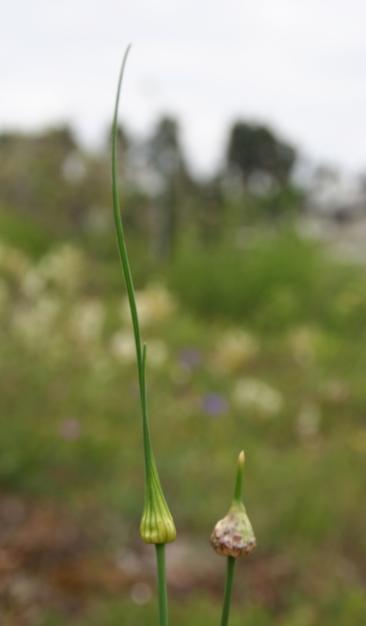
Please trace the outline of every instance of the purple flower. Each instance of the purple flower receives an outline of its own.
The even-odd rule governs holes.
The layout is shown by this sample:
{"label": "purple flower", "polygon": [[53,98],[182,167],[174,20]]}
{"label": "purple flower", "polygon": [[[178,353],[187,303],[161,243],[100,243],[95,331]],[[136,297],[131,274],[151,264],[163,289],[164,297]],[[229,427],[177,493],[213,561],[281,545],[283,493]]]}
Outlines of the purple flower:
{"label": "purple flower", "polygon": [[213,417],[216,417],[223,414],[227,412],[228,408],[228,403],[226,399],[220,394],[215,392],[211,392],[206,394],[202,398],[202,408],[205,413]]}

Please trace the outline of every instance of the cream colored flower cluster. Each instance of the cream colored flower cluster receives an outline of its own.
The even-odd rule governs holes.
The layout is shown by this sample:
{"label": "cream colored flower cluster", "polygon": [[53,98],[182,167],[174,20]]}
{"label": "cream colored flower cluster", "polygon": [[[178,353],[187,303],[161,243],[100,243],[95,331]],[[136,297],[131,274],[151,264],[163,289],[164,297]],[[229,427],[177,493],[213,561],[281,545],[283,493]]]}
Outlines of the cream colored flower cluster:
{"label": "cream colored flower cluster", "polygon": [[[126,311],[125,303],[118,305],[120,322],[119,326],[112,334],[106,330],[108,310],[102,299],[84,294],[84,287],[88,260],[82,250],[72,244],[63,244],[50,251],[35,262],[15,247],[0,243],[0,318],[3,322],[3,331],[7,328],[16,341],[28,349],[42,354],[44,358],[76,350],[92,360],[109,360],[112,367],[114,359],[128,367],[135,362],[134,340]],[[155,325],[168,319],[176,309],[176,304],[171,294],[162,284],[151,284],[138,293],[139,312],[144,324],[152,330]],[[148,359],[151,366],[156,369],[162,367],[169,358],[167,345],[161,338],[148,337]]]}
{"label": "cream colored flower cluster", "polygon": [[[157,283],[149,284],[145,289],[136,292],[136,301],[139,317],[141,327],[151,326],[164,321],[171,317],[176,309],[176,303],[171,293],[161,284]],[[129,322],[130,315],[127,297],[124,299],[122,309],[122,316],[124,320]]]}

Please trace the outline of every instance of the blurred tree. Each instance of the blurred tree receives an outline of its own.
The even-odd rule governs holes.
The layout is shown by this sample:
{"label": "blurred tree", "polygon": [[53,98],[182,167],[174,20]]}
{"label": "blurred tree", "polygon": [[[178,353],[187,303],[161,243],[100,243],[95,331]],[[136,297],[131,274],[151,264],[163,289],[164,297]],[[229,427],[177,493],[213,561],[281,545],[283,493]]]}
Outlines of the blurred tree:
{"label": "blurred tree", "polygon": [[268,182],[273,181],[278,184],[282,185],[286,184],[296,159],[296,150],[291,146],[280,139],[266,126],[252,124],[242,121],[236,121],[230,131],[227,153],[227,162],[229,169],[240,174],[243,182],[246,187],[251,183],[258,187],[266,187]]}
{"label": "blurred tree", "polygon": [[164,116],[158,122],[149,141],[150,155],[151,162],[167,185],[171,184],[171,179],[181,175],[186,169],[182,149],[180,142],[180,129],[177,121],[173,117]]}
{"label": "blurred tree", "polygon": [[[122,125],[119,129],[119,178],[125,222],[129,232],[151,241],[154,255],[159,258],[165,258],[172,252],[179,232],[198,237],[205,244],[215,243],[241,227],[264,218],[286,215],[296,207],[292,184],[289,177],[296,155],[295,150],[281,141],[267,128],[238,122],[232,126],[227,154],[227,168],[210,178],[196,180],[189,170],[182,147],[179,124],[173,116],[163,116],[157,122],[150,136],[136,140]],[[98,151],[85,151],[69,126],[60,126],[37,133],[27,134],[16,132],[0,134],[0,210],[37,221],[47,233],[54,237],[84,234],[108,252],[111,246],[107,234],[110,230],[110,136],[108,132],[104,146]]]}
{"label": "blurred tree", "polygon": [[[78,153],[76,141],[69,127],[60,127],[37,134],[5,133],[0,136],[0,204],[31,214],[42,213],[44,219],[53,214],[53,210],[59,210],[68,187],[74,185],[75,180],[71,180],[72,171],[83,173],[83,168],[80,159],[76,164],[76,157]],[[73,168],[71,162],[70,157],[74,158]]]}
{"label": "blurred tree", "polygon": [[205,244],[216,244],[225,234],[227,213],[221,178],[219,174],[196,183],[195,192],[192,197],[193,213],[191,222],[195,224],[200,241]]}
{"label": "blurred tree", "polygon": [[40,220],[44,226],[60,233],[83,228],[86,217],[91,207],[106,204],[109,197],[109,172],[103,155],[88,155],[81,149],[71,129],[65,125],[57,128],[51,128],[38,134],[4,133],[0,135],[0,205]]}
{"label": "blurred tree", "polygon": [[155,231],[156,229],[155,250],[160,257],[165,257],[171,252],[176,238],[179,220],[179,213],[182,209],[183,199],[192,187],[193,183],[186,164],[180,139],[180,131],[178,123],[173,117],[165,116],[160,119],[147,143],[148,164],[152,171],[155,182],[157,205]]}

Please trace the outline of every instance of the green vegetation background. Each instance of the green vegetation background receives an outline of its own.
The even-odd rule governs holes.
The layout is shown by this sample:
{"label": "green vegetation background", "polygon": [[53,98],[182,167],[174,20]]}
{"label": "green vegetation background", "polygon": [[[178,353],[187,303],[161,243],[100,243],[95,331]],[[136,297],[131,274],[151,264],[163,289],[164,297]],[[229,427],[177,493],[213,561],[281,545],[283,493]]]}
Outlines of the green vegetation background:
{"label": "green vegetation background", "polygon": [[[218,623],[225,562],[213,554],[208,542],[211,527],[228,508],[238,450],[246,450],[245,500],[259,543],[255,555],[239,563],[232,625],[335,626],[364,625],[366,616],[365,584],[366,388],[366,281],[363,268],[338,259],[332,251],[297,234],[293,221],[262,220],[264,200],[245,197],[223,205],[206,198],[193,223],[187,217],[199,201],[185,198],[182,225],[170,255],[157,256],[147,223],[127,212],[127,232],[144,336],[149,347],[148,385],[153,439],[161,475],[180,538],[171,549],[172,625]],[[79,221],[71,217],[74,197],[63,197],[61,187],[55,205],[66,204],[71,213],[54,213],[51,206],[25,214],[23,204],[4,204],[0,214],[0,524],[2,535],[1,621],[8,626],[101,626],[155,624],[154,573],[149,549],[141,546],[137,532],[142,508],[143,468],[134,353],[109,210],[91,211]],[[142,198],[131,192],[137,210]]]}

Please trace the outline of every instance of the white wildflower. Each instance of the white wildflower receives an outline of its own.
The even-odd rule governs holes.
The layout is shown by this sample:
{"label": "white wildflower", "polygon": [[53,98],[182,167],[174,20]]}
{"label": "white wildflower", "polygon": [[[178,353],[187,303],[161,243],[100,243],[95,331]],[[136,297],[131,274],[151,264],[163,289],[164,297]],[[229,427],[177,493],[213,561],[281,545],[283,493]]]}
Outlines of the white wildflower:
{"label": "white wildflower", "polygon": [[13,316],[12,321],[13,328],[15,333],[28,344],[33,347],[46,343],[50,337],[58,319],[60,312],[60,304],[57,299],[49,297],[43,297],[31,306],[16,309]]}
{"label": "white wildflower", "polygon": [[117,358],[122,361],[129,364],[136,360],[135,343],[134,338],[131,332],[123,331],[119,331],[112,336],[110,344],[111,353]]}
{"label": "white wildflower", "polygon": [[164,365],[168,357],[168,353],[166,345],[162,340],[152,339],[147,342],[147,360],[149,365],[154,368],[158,368]]}
{"label": "white wildflower", "polygon": [[[163,321],[168,318],[174,313],[176,306],[173,296],[170,293],[163,285],[157,284],[151,284],[144,289],[136,292],[136,302],[141,326],[148,326]],[[130,320],[130,311],[127,298],[123,302],[122,314],[124,321]]]}
{"label": "white wildflower", "polygon": [[28,257],[21,251],[14,247],[4,243],[0,243],[0,270],[1,270],[17,279],[21,278],[24,274],[28,268],[30,263]]}
{"label": "white wildflower", "polygon": [[20,289],[23,294],[29,299],[37,297],[42,293],[46,286],[46,282],[43,276],[34,268],[30,268],[23,276],[20,282]]}
{"label": "white wildflower", "polygon": [[70,244],[63,244],[62,246],[44,256],[39,263],[38,269],[41,275],[48,281],[66,292],[73,293],[79,289],[82,283],[84,275],[86,262],[82,251],[77,247]]}
{"label": "white wildflower", "polygon": [[[126,364],[134,363],[136,359],[135,341],[132,332],[126,331],[119,331],[112,336],[110,344],[111,354]],[[168,353],[166,345],[162,340],[156,339],[149,339],[147,343],[147,363],[153,368],[158,368],[164,365],[168,357]]]}
{"label": "white wildflower", "polygon": [[216,369],[223,372],[234,372],[254,358],[258,352],[258,343],[255,337],[250,333],[240,330],[234,330],[223,335],[220,340],[216,348],[213,358],[213,364]]}
{"label": "white wildflower", "polygon": [[99,340],[102,333],[105,316],[105,312],[102,303],[97,300],[88,300],[75,305],[71,313],[71,320],[70,318],[71,329],[77,339],[87,342],[94,342]]}
{"label": "white wildflower", "polygon": [[282,395],[279,391],[273,388],[265,382],[257,379],[248,378],[244,378],[237,381],[233,393],[233,400],[237,407],[242,408],[267,416],[271,416],[280,412],[284,403]]}

